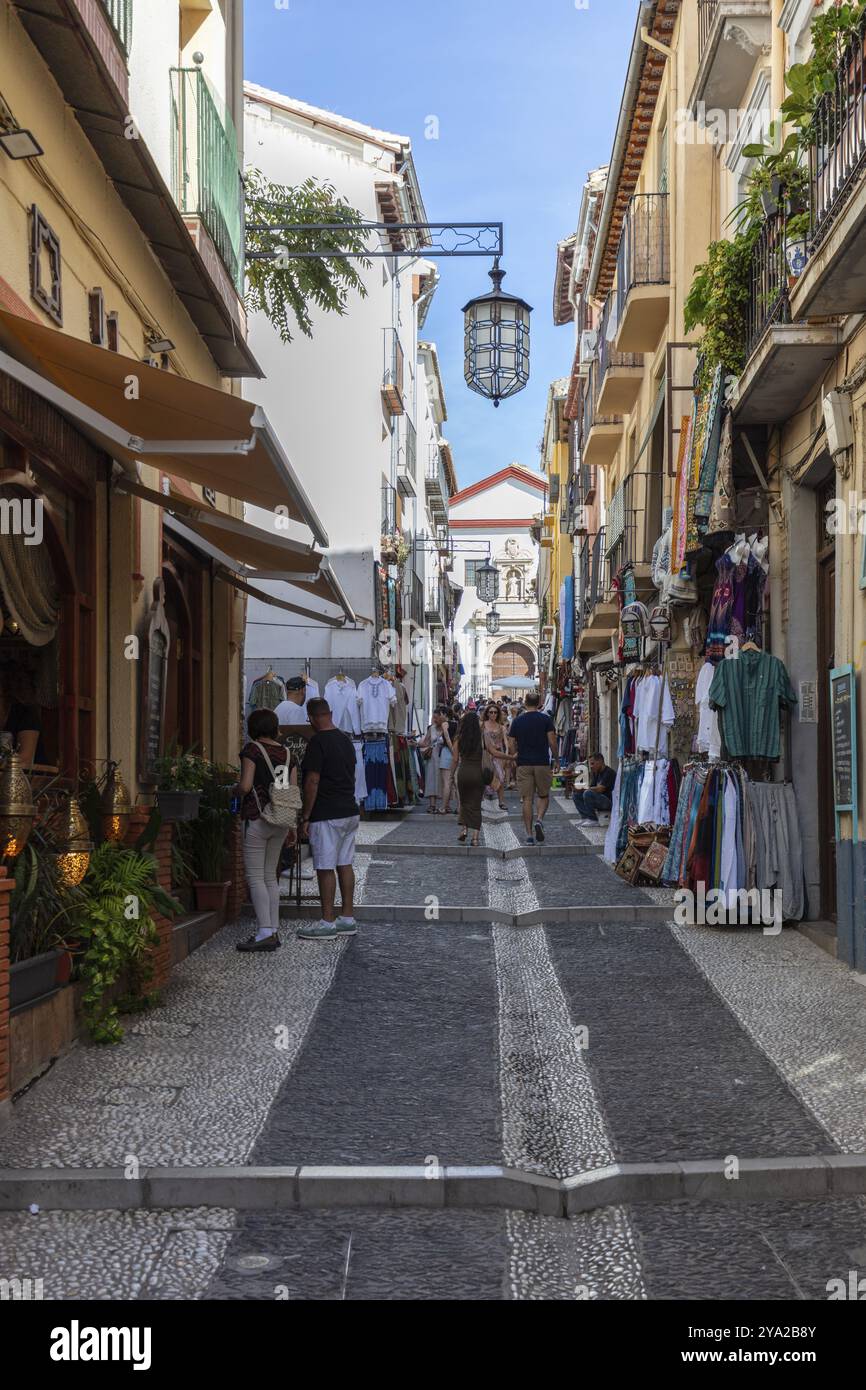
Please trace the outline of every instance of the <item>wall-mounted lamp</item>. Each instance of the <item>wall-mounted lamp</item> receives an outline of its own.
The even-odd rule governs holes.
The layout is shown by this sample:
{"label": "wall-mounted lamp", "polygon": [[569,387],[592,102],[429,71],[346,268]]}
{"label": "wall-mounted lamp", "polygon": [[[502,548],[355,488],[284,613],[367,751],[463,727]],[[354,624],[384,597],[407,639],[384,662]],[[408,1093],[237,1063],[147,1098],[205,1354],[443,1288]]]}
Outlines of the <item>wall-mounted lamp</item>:
{"label": "wall-mounted lamp", "polygon": [[38,157],[43,155],[44,151],[30,131],[25,129],[13,128],[0,133],[0,145],[9,158],[16,160]]}

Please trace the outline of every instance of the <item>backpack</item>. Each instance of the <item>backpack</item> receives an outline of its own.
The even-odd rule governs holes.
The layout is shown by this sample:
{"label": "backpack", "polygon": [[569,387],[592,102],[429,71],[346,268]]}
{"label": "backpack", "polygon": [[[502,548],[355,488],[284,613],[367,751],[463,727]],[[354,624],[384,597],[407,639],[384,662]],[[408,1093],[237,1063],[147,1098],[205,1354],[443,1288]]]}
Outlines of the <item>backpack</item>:
{"label": "backpack", "polygon": [[[289,784],[284,786],[277,784],[277,773],[265,748],[261,742],[254,740],[263,756],[274,781],[270,788],[268,803],[262,808],[257,789],[253,785],[253,791],[261,818],[271,825],[288,829],[295,826],[298,814],[302,807],[302,799],[299,787]],[[288,759],[286,769],[290,768]]]}

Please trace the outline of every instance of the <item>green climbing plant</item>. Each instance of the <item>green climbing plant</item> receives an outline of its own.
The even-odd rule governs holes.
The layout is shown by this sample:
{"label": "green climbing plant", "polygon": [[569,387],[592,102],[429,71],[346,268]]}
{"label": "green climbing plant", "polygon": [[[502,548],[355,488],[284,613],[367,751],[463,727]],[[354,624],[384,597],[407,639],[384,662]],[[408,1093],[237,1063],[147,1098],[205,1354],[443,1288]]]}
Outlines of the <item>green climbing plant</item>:
{"label": "green climbing plant", "polygon": [[727,373],[738,374],[744,365],[752,252],[760,232],[760,225],[753,224],[730,238],[710,243],[706,261],[697,267],[684,308],[684,323],[687,334],[702,326],[698,386],[703,390],[710,385],[717,364],[721,364]]}
{"label": "green climbing plant", "polygon": [[[311,177],[293,188],[270,182],[259,170],[253,169],[246,173],[247,285],[246,303],[249,310],[263,312],[286,344],[292,341],[294,327],[309,338],[314,330],[310,307],[344,316],[353,293],[366,298],[366,289],[360,272],[372,263],[363,256],[368,235],[360,226],[363,217],[330,184]],[[249,260],[250,253],[273,252],[282,247],[286,253],[281,259]],[[276,229],[282,224],[311,225],[311,230],[287,234]],[[306,251],[333,253],[300,260],[295,253]],[[313,224],[336,226],[334,231],[312,230]],[[350,254],[360,259],[346,259]]]}

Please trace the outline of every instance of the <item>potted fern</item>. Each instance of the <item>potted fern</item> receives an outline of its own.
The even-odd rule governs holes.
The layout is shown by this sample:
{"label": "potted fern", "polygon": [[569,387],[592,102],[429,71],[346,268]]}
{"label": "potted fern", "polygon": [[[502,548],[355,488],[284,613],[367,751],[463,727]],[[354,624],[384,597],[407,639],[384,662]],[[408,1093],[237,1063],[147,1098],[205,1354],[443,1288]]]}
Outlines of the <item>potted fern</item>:
{"label": "potted fern", "polygon": [[225,862],[232,819],[229,803],[232,786],[237,782],[237,769],[208,765],[202,786],[197,816],[177,828],[177,840],[184,856],[190,862],[197,910],[215,912],[224,911],[231,882],[225,875]]}

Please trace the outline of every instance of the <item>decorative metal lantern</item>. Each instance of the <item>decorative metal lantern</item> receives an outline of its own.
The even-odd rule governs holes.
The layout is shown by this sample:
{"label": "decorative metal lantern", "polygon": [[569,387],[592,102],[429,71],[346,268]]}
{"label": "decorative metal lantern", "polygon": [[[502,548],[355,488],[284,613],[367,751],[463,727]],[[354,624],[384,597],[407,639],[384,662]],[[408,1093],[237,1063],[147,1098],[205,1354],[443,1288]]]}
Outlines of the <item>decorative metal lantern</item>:
{"label": "decorative metal lantern", "polygon": [[499,596],[500,577],[498,568],[488,560],[476,569],[476,590],[479,600],[484,603],[495,603]]}
{"label": "decorative metal lantern", "polygon": [[28,840],[35,816],[35,810],[29,781],[22,768],[19,755],[11,751],[6,757],[0,770],[0,858],[14,859],[20,854]]}
{"label": "decorative metal lantern", "polygon": [[533,310],[524,300],[504,293],[501,287],[505,272],[500,269],[498,256],[490,275],[494,287],[492,291],[469,302],[464,308],[465,379],[471,389],[493,401],[494,406],[498,408],[500,401],[516,394],[527,386],[530,373],[530,316]]}
{"label": "decorative metal lantern", "polygon": [[499,633],[501,625],[501,616],[494,606],[488,614],[486,620],[487,633],[493,637]]}
{"label": "decorative metal lantern", "polygon": [[101,801],[102,829],[106,840],[117,842],[123,841],[133,808],[129,792],[120,775],[118,766],[114,764],[111,769]]}
{"label": "decorative metal lantern", "polygon": [[59,846],[56,857],[59,878],[66,887],[74,887],[81,883],[88,869],[92,847],[89,835],[89,828],[76,797],[70,796],[67,805],[54,820],[52,828]]}

